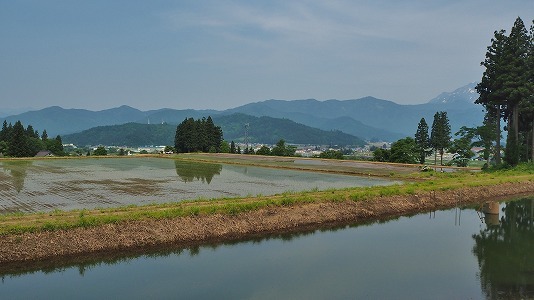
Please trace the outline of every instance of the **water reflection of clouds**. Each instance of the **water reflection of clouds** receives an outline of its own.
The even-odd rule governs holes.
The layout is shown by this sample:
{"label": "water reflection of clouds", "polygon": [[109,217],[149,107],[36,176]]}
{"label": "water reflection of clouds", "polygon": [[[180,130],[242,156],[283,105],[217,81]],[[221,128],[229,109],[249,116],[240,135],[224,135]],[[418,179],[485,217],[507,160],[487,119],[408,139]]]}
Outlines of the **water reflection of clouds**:
{"label": "water reflection of clouds", "polygon": [[215,198],[280,194],[289,191],[302,191],[319,190],[391,183],[387,181],[343,175],[317,173],[301,171],[195,162],[156,158],[119,158],[91,159],[59,159],[31,161],[3,164],[0,180],[4,183],[0,189],[0,213],[10,212],[19,208],[21,212],[42,212],[58,209],[68,210],[85,208],[89,209],[128,205],[139,205],[151,203],[162,203],[202,198],[207,199]]}
{"label": "water reflection of clouds", "polygon": [[[461,228],[452,227],[455,210],[438,211],[435,218],[429,220],[427,214],[377,223],[344,226],[291,233],[270,235],[221,243],[184,247],[169,245],[161,248],[139,249],[121,253],[105,253],[99,256],[60,259],[49,263],[3,266],[0,273],[3,296],[21,296],[26,292],[19,287],[46,282],[40,291],[46,295],[57,291],[57,285],[65,283],[66,278],[72,279],[71,283],[62,287],[63,291],[74,292],[90,288],[96,297],[110,295],[134,296],[140,291],[131,288],[131,280],[143,280],[143,292],[156,293],[162,297],[171,297],[176,294],[193,296],[208,295],[214,299],[225,289],[237,290],[242,296],[262,291],[270,292],[270,298],[281,298],[293,292],[296,299],[309,295],[339,297],[350,294],[354,298],[375,298],[379,299],[400,298],[446,298],[531,299],[534,288],[532,254],[534,250],[533,210],[534,196],[517,202],[504,203],[501,215],[501,226],[488,228],[482,225],[474,209],[464,208],[464,218]],[[109,274],[114,274],[114,285],[105,284]],[[193,288],[197,282],[202,282],[202,289]],[[94,292],[94,286],[106,287]],[[382,289],[384,282],[388,282],[388,289]],[[305,293],[299,293],[301,287],[308,289]]]}

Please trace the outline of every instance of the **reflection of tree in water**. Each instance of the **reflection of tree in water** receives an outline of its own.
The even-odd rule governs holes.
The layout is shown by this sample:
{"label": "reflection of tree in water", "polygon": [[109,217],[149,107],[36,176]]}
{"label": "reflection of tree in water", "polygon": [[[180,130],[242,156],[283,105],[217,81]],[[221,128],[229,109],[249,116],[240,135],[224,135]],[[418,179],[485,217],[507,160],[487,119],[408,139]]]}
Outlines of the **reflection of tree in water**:
{"label": "reflection of tree in water", "polygon": [[503,209],[504,215],[498,225],[491,226],[474,235],[475,245],[472,250],[478,260],[480,271],[480,279],[482,288],[488,299],[508,299],[529,298],[534,297],[534,199],[533,197],[507,203]]}
{"label": "reflection of tree in water", "polygon": [[32,165],[32,161],[26,160],[18,160],[16,161],[6,161],[2,162],[2,167],[5,171],[9,171],[12,180],[13,186],[18,193],[22,190],[24,186],[24,182],[27,175],[26,172],[28,167]]}
{"label": "reflection of tree in water", "polygon": [[176,174],[185,182],[191,182],[195,180],[200,180],[209,184],[212,180],[215,175],[219,175],[222,170],[222,165],[218,164],[200,163],[190,162],[186,162],[175,160]]}

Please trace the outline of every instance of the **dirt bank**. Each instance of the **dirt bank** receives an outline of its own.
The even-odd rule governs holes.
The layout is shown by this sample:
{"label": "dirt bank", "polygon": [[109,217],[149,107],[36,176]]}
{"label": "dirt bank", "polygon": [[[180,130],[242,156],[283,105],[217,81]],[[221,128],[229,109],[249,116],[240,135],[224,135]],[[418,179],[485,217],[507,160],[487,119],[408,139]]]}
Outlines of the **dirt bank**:
{"label": "dirt bank", "polygon": [[219,214],[171,219],[135,221],[112,224],[91,228],[80,228],[50,232],[28,233],[0,237],[0,264],[5,263],[53,260],[63,257],[71,257],[102,254],[154,247],[160,245],[187,245],[237,239],[264,234],[295,231],[339,224],[355,223],[454,207],[458,205],[473,204],[513,195],[534,194],[534,181],[519,183],[508,183],[495,186],[472,188],[465,188],[453,191],[441,191],[403,197],[399,196],[382,197],[371,200],[356,202],[316,203],[299,205],[288,207],[272,207],[244,213],[233,216]]}

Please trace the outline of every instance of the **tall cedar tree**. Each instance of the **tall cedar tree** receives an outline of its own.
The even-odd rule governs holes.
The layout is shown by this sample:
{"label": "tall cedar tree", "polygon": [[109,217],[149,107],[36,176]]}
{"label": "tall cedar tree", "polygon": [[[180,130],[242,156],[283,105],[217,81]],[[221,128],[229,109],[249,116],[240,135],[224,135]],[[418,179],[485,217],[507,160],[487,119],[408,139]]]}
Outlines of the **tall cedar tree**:
{"label": "tall cedar tree", "polygon": [[514,127],[510,127],[508,132],[507,143],[505,150],[505,154],[504,159],[507,164],[511,166],[516,166],[519,162],[519,149],[517,146],[517,140],[515,140],[516,136]]}
{"label": "tall cedar tree", "polygon": [[426,157],[431,152],[427,149],[431,148],[430,143],[430,139],[428,131],[428,124],[427,124],[425,119],[421,117],[415,136],[415,142],[417,146],[417,151],[419,154],[419,163],[424,165]]}
{"label": "tall cedar tree", "polygon": [[440,155],[440,164],[443,165],[443,159],[444,151],[448,148],[450,144],[451,134],[451,130],[449,122],[447,115],[447,112],[442,111],[435,113],[431,132],[431,136],[430,141],[433,148],[435,152],[435,165],[436,163],[436,156],[438,151]]}
{"label": "tall cedar tree", "polygon": [[504,30],[494,31],[494,37],[491,41],[491,45],[487,48],[486,57],[484,61],[480,64],[485,68],[481,81],[477,84],[476,89],[479,94],[479,98],[474,102],[482,105],[485,107],[486,115],[491,114],[495,117],[487,117],[498,121],[495,127],[496,135],[495,158],[497,164],[501,163],[500,151],[501,147],[500,145],[501,127],[500,121],[503,115],[503,111],[504,99],[501,90],[503,80],[501,74],[504,67],[504,52],[506,36]]}
{"label": "tall cedar tree", "polygon": [[[517,18],[511,30],[510,35],[506,36],[504,30],[496,31],[486,54],[486,60],[480,64],[486,68],[481,81],[476,88],[480,95],[476,102],[484,106],[487,114],[494,114],[497,121],[496,132],[496,163],[500,165],[500,120],[504,119],[507,123],[508,134],[507,139],[507,152],[518,153],[520,147],[519,143],[523,141],[522,148],[528,149],[528,138],[519,139],[519,136],[527,137],[529,131],[534,128],[534,83],[533,43],[534,27],[531,26],[529,35],[521,19]],[[534,129],[530,135],[534,140]],[[531,155],[534,159],[534,148]]]}
{"label": "tall cedar tree", "polygon": [[505,46],[504,50],[505,56],[505,67],[502,76],[506,79],[503,81],[502,92],[506,100],[507,108],[506,116],[508,120],[508,128],[513,127],[513,132],[515,135],[516,144],[513,146],[517,147],[517,143],[519,131],[519,109],[520,103],[526,99],[530,93],[527,83],[528,79],[527,59],[529,48],[529,40],[527,31],[522,20],[518,17],[514,23],[509,36],[505,41]]}
{"label": "tall cedar tree", "polygon": [[505,48],[505,53],[506,67],[503,75],[506,79],[503,83],[502,89],[507,101],[507,112],[506,117],[508,121],[508,132],[505,158],[507,163],[515,167],[519,162],[519,118],[521,102],[523,102],[529,97],[528,80],[527,58],[529,47],[529,41],[527,31],[522,20],[517,18],[506,41]]}
{"label": "tall cedar tree", "polygon": [[[524,130],[527,132],[527,143],[525,144],[528,153],[529,145],[528,140],[530,140],[530,160],[534,162],[534,19],[530,28],[529,41],[529,45],[527,61],[527,88],[530,92],[529,96],[525,100],[520,103],[519,108],[521,112],[521,119],[520,121],[523,125]],[[530,130],[530,136],[528,133]]]}
{"label": "tall cedar tree", "polygon": [[473,147],[482,147],[483,149],[482,157],[486,160],[486,166],[490,166],[490,157],[493,152],[495,158],[497,155],[492,151],[495,151],[495,147],[493,145],[495,140],[500,140],[500,135],[498,138],[495,134],[500,133],[500,130],[496,130],[497,124],[497,116],[493,113],[486,113],[484,118],[483,125],[476,128],[476,133],[474,134],[478,137],[478,141],[473,142]]}

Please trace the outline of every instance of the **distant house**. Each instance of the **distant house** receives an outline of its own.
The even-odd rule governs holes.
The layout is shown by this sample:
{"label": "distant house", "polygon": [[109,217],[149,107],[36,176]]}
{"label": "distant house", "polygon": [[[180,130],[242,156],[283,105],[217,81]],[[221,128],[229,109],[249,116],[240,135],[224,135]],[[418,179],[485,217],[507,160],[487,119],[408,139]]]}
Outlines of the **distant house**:
{"label": "distant house", "polygon": [[51,151],[46,150],[42,150],[38,152],[35,156],[36,157],[45,157],[54,156]]}

